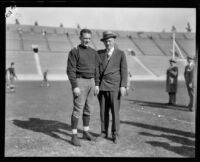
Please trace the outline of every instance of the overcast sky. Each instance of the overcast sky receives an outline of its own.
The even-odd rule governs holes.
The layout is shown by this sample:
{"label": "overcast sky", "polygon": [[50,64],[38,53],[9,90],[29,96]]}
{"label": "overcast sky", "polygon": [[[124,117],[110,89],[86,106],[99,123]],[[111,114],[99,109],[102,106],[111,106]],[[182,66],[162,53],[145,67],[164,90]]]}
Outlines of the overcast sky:
{"label": "overcast sky", "polygon": [[[192,32],[196,32],[196,8],[71,8],[73,7],[65,8],[67,7],[59,8],[39,8],[31,7],[27,8],[23,7],[17,7],[12,10],[13,14],[9,15],[6,19],[6,23],[12,24],[15,23],[16,17],[22,25],[33,25],[36,20],[40,26],[49,26],[58,27],[62,22],[65,27],[70,27],[75,28],[79,24],[82,29],[86,27],[92,29],[115,30],[120,30],[143,31],[151,31],[160,32],[164,30],[167,32],[171,31],[173,24],[179,32],[185,32],[186,30],[187,22],[189,22],[192,28]],[[11,9],[7,8],[6,13]]]}

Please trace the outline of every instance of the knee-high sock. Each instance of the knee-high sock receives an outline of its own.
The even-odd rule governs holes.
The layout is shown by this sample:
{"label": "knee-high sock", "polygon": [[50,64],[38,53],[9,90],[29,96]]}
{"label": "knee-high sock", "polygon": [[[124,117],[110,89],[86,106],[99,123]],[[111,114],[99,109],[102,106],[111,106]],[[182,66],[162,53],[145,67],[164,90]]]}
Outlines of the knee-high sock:
{"label": "knee-high sock", "polygon": [[78,118],[77,118],[72,115],[71,118],[71,128],[73,129],[77,129],[78,123]]}
{"label": "knee-high sock", "polygon": [[83,126],[87,126],[85,127],[89,126],[90,118],[90,116],[88,115],[83,114]]}

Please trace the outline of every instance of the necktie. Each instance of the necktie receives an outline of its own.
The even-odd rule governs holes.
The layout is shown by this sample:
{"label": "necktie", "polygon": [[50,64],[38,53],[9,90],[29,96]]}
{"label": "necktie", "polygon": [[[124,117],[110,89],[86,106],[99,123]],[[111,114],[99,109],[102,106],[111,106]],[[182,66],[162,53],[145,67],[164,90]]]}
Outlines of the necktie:
{"label": "necktie", "polygon": [[107,58],[109,62],[109,60],[111,55],[109,50],[107,53]]}

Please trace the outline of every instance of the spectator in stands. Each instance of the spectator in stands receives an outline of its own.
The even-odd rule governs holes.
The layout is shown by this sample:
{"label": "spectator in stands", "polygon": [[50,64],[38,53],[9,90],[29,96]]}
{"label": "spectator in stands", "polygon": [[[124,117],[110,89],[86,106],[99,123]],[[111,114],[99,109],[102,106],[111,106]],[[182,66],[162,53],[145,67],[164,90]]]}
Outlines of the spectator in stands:
{"label": "spectator in stands", "polygon": [[43,80],[41,84],[41,86],[47,85],[45,86],[49,87],[50,85],[47,78],[48,70],[45,70],[43,73]]}
{"label": "spectator in stands", "polygon": [[82,29],[80,32],[80,38],[81,44],[76,47],[77,48],[72,49],[69,53],[67,64],[67,74],[70,81],[72,87],[73,97],[73,102],[74,104],[72,113],[71,118],[72,138],[71,141],[73,145],[77,146],[81,146],[80,140],[79,139],[77,135],[77,131],[78,121],[81,114],[82,109],[83,111],[82,115],[83,114],[82,118],[83,122],[83,139],[86,139],[90,141],[95,141],[96,139],[89,131],[89,127],[91,112],[93,108],[95,99],[95,94],[96,96],[99,92],[99,86],[98,88],[99,82],[98,69],[96,65],[97,61],[96,61],[98,56],[96,51],[89,46],[91,39],[92,34],[91,30],[87,29]]}
{"label": "spectator in stands", "polygon": [[188,106],[189,110],[192,111],[193,111],[194,94],[194,78],[193,80],[194,76],[194,64],[191,57],[187,57],[187,65],[185,67],[184,76],[186,85],[190,100]]}
{"label": "spectator in stands", "polygon": [[100,110],[101,130],[101,134],[97,139],[97,141],[101,141],[103,139],[108,137],[109,117],[109,112],[111,109],[112,119],[112,139],[114,143],[117,143],[119,139],[120,117],[119,115],[120,105],[121,98],[126,94],[127,80],[128,75],[127,64],[125,53],[116,47],[115,44],[116,35],[113,32],[109,31],[104,31],[103,33],[103,37],[101,40],[104,44],[105,45],[105,49],[101,50],[98,51],[100,64],[100,91],[98,97],[100,105]]}
{"label": "spectator in stands", "polygon": [[9,68],[7,69],[8,71],[9,79],[9,83],[8,87],[9,87],[11,92],[14,92],[15,91],[15,87],[14,82],[17,78],[17,76],[15,72],[15,68],[14,65],[16,63],[12,62],[11,63],[11,64]]}
{"label": "spectator in stands", "polygon": [[177,62],[173,59],[170,59],[169,62],[170,62],[170,66],[167,70],[166,75],[166,91],[168,92],[169,96],[169,100],[168,104],[171,105],[175,105],[176,103],[176,96],[178,84],[178,67],[174,64]]}

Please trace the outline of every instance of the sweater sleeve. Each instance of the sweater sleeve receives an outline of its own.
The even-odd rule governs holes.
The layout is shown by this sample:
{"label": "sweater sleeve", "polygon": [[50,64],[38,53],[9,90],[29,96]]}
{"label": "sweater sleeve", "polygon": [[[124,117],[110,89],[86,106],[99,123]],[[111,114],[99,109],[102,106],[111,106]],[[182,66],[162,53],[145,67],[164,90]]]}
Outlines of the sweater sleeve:
{"label": "sweater sleeve", "polygon": [[78,87],[76,77],[76,70],[77,58],[75,53],[72,49],[69,53],[67,63],[67,69],[66,71],[71,84],[72,88],[73,89],[77,87]]}

